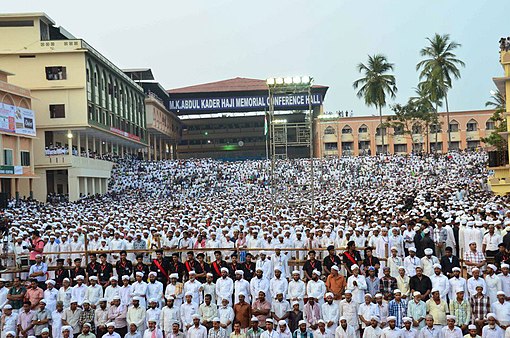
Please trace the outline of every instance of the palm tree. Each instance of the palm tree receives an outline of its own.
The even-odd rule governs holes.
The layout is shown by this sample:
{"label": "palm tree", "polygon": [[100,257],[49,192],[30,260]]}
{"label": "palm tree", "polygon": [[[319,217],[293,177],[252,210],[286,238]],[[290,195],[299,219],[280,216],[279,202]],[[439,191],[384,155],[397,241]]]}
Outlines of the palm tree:
{"label": "palm tree", "polygon": [[504,112],[506,108],[506,100],[504,95],[498,90],[495,91],[491,90],[491,100],[487,101],[485,104],[486,107],[491,107],[500,112]]}
{"label": "palm tree", "polygon": [[[423,82],[418,84],[418,85],[415,89],[416,96],[411,97],[409,101],[415,105],[415,108],[419,117],[425,124],[426,142],[425,150],[428,154],[430,152],[429,131],[429,127],[431,123],[438,124],[437,106],[442,104],[438,102],[436,98],[437,93],[430,89],[435,89],[435,87],[431,87],[429,83],[425,83]],[[437,132],[436,134],[436,146],[437,144]]]}
{"label": "palm tree", "polygon": [[420,79],[430,80],[431,75],[443,88],[447,114],[448,134],[448,151],[450,148],[451,139],[450,124],[450,119],[447,92],[452,88],[452,79],[460,79],[461,76],[459,67],[464,67],[465,63],[456,56],[453,51],[462,45],[450,39],[449,34],[440,35],[436,33],[432,38],[427,38],[429,45],[421,49],[420,53],[425,59],[419,62],[416,66],[416,70],[421,70]]}
{"label": "palm tree", "polygon": [[369,55],[367,64],[359,63],[357,67],[358,72],[362,73],[364,77],[354,81],[353,85],[354,89],[359,89],[356,94],[359,98],[363,97],[366,105],[369,106],[374,106],[379,109],[380,121],[380,127],[382,143],[382,151],[384,154],[385,148],[382,112],[382,108],[386,106],[386,97],[388,94],[391,98],[395,98],[397,90],[395,76],[387,73],[394,70],[394,64],[388,62],[387,57],[379,53],[372,56]]}

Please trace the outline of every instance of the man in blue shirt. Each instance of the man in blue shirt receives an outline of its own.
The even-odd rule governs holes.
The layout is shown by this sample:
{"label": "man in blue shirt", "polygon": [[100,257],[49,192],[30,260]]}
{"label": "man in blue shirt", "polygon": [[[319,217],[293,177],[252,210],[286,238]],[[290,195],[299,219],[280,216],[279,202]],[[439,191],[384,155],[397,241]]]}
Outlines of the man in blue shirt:
{"label": "man in blue shirt", "polygon": [[27,276],[31,279],[36,279],[39,287],[44,290],[46,289],[46,285],[45,283],[47,279],[47,273],[48,267],[46,263],[42,262],[42,257],[39,253],[35,257],[35,264],[31,266],[29,272],[29,276]]}

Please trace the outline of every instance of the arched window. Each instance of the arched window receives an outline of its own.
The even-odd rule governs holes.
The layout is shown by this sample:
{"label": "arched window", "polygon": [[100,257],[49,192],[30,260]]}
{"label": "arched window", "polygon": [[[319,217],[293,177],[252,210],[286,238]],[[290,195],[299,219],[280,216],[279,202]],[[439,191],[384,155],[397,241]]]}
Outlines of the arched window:
{"label": "arched window", "polygon": [[459,124],[456,120],[452,120],[451,122],[450,120],[450,124],[449,128],[450,132],[458,132],[459,130]]}
{"label": "arched window", "polygon": [[393,128],[394,135],[403,135],[404,133],[404,129],[402,125],[398,125]]}
{"label": "arched window", "polygon": [[470,132],[477,131],[478,129],[478,124],[476,120],[472,119],[470,120],[469,120],[466,126],[466,131]]}
{"label": "arched window", "polygon": [[419,123],[415,123],[412,127],[412,134],[422,134],[422,127]]}
{"label": "arched window", "polygon": [[[381,136],[381,129],[379,125],[376,130],[376,136]],[[387,135],[387,131],[385,127],[383,127],[382,130],[383,134],[386,135]]]}
{"label": "arched window", "polygon": [[368,133],[368,129],[367,125],[364,124],[360,126],[358,130],[358,133]]}
{"label": "arched window", "polygon": [[342,129],[342,134],[352,134],[352,129],[349,125],[345,125]]}
{"label": "arched window", "polygon": [[335,129],[333,127],[329,126],[324,130],[324,134],[327,135],[335,134]]}
{"label": "arched window", "polygon": [[486,121],[486,128],[484,129],[489,130],[495,130],[496,128],[495,122],[491,119],[490,119]]}

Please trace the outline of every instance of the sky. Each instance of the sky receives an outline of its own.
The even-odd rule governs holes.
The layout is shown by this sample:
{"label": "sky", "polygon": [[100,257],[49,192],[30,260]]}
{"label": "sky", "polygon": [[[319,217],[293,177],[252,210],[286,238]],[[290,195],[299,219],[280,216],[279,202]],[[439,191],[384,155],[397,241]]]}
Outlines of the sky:
{"label": "sky", "polygon": [[[395,102],[402,103],[414,94],[414,89],[419,81],[415,66],[421,59],[419,51],[435,33],[450,34],[452,39],[462,45],[455,53],[467,66],[461,70],[462,78],[454,82],[449,95],[449,105],[451,111],[483,109],[494,87],[491,77],[504,75],[499,63],[498,42],[500,37],[510,35],[508,16],[510,5],[509,0],[314,0],[180,0],[122,1],[0,0],[1,11],[5,13],[42,11],[75,36],[83,39],[121,68],[150,67],[157,81],[168,89],[238,77],[265,79],[276,76],[311,75],[316,84],[330,86],[324,103],[326,111],[352,110],[355,116],[377,114],[375,107],[366,107],[353,88],[352,83],[361,76],[356,69],[356,64],[366,61],[368,55],[383,53],[394,65],[398,91]],[[389,106],[383,112],[390,113]]]}

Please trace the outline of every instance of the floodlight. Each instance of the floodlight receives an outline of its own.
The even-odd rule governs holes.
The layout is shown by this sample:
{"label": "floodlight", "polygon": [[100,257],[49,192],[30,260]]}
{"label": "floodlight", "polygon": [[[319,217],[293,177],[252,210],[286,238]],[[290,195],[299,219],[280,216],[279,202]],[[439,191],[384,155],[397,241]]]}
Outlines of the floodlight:
{"label": "floodlight", "polygon": [[270,86],[275,85],[275,78],[268,78],[266,81],[267,85]]}
{"label": "floodlight", "polygon": [[310,76],[302,76],[301,79],[301,83],[305,84],[309,84],[313,81],[312,80]]}
{"label": "floodlight", "polygon": [[301,77],[297,76],[293,77],[293,83],[296,84],[301,84],[302,82]]}
{"label": "floodlight", "polygon": [[73,137],[73,135],[70,131],[68,134],[67,132],[67,137],[68,139],[72,139]]}
{"label": "floodlight", "polygon": [[284,79],[284,83],[287,84],[292,84],[292,78],[290,77],[288,77]]}
{"label": "floodlight", "polygon": [[275,79],[275,83],[278,85],[282,85],[284,83],[284,79],[280,77]]}

